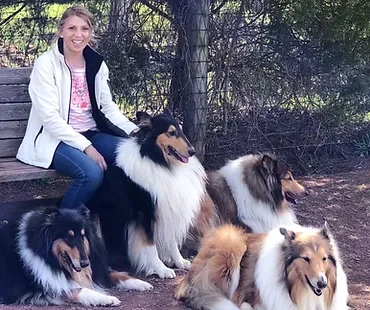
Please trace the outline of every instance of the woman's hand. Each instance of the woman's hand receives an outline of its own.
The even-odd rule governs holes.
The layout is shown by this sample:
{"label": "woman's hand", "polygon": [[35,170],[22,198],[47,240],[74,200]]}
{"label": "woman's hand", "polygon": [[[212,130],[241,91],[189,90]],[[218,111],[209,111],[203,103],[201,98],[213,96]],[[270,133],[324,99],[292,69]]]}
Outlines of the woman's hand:
{"label": "woman's hand", "polygon": [[91,145],[87,146],[84,151],[85,154],[96,162],[97,162],[100,167],[104,170],[108,169],[107,168],[107,165],[105,161],[103,156]]}

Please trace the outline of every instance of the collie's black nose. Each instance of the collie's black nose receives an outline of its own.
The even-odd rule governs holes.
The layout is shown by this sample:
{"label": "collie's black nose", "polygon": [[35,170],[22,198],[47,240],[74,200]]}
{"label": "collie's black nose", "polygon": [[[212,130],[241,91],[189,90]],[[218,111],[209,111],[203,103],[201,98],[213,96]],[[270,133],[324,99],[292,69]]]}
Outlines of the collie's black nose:
{"label": "collie's black nose", "polygon": [[195,155],[196,152],[194,147],[191,147],[191,149],[190,147],[188,151],[189,157],[193,157],[191,156]]}
{"label": "collie's black nose", "polygon": [[89,260],[81,260],[80,263],[81,267],[84,268],[88,267],[90,265]]}
{"label": "collie's black nose", "polygon": [[321,280],[317,282],[317,285],[319,289],[323,289],[326,288],[327,284],[325,281],[326,280],[322,280],[321,282]]}

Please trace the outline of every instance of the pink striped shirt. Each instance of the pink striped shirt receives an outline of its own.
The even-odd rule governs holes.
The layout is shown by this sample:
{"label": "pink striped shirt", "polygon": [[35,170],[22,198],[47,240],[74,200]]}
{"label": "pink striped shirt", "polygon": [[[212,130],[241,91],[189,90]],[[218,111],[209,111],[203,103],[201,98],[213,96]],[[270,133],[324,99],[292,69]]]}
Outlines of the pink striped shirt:
{"label": "pink striped shirt", "polygon": [[97,130],[97,127],[92,115],[92,109],[88,89],[85,71],[85,66],[82,68],[78,68],[71,66],[73,65],[68,64],[71,71],[72,79],[71,100],[70,104],[69,119],[69,123],[75,131],[80,132],[84,132],[90,130]]}

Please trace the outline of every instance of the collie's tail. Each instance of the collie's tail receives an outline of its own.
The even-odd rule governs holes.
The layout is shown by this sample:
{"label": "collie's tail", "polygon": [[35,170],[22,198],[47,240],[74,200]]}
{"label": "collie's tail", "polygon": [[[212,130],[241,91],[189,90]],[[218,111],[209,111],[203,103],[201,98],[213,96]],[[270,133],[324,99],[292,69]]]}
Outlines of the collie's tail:
{"label": "collie's tail", "polygon": [[176,289],[175,297],[188,303],[195,309],[204,310],[236,310],[240,308],[231,300],[238,286],[240,277],[240,262],[246,250],[246,233],[241,229],[231,225],[224,225],[209,232],[202,241],[200,249],[198,254],[194,260],[188,273],[182,280]]}

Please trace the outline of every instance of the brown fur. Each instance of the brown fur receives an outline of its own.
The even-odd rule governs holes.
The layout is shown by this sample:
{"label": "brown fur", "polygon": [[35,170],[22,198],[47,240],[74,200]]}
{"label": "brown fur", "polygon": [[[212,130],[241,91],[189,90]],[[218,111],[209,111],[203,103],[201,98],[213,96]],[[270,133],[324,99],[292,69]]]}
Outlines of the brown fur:
{"label": "brown fur", "polygon": [[212,171],[207,174],[208,180],[207,187],[207,191],[209,194],[215,205],[214,210],[219,216],[221,220],[221,223],[231,223],[238,226],[243,228],[247,231],[250,231],[250,228],[240,221],[237,214],[237,207],[231,191],[226,181],[218,171]]}
{"label": "brown fur", "polygon": [[266,171],[272,171],[275,159],[276,158],[268,156],[264,156],[258,155],[260,156],[254,156],[248,160],[244,161],[243,166],[243,170],[244,182],[248,187],[252,195],[257,199],[269,204],[273,203],[273,198],[270,193],[266,191],[266,187],[265,180],[261,178],[261,174],[260,172],[262,169]]}
{"label": "brown fur", "polygon": [[[72,248],[62,239],[58,239],[54,242],[52,250],[53,254],[57,259],[62,267],[70,274],[73,279],[83,287],[92,288],[93,286],[92,275],[92,271],[91,266],[86,267],[82,268],[80,264],[81,259],[79,249],[78,251],[77,247]],[[89,243],[86,237],[84,239],[84,248],[87,256],[89,256],[90,250]],[[79,272],[75,272],[70,264],[71,262]],[[70,236],[74,236],[74,232],[72,231],[67,232]],[[84,232],[81,233],[84,235]],[[69,261],[67,258],[68,255]]]}
{"label": "brown fur", "polygon": [[194,147],[190,143],[184,135],[183,133],[176,129],[176,127],[171,125],[165,133],[159,135],[156,140],[156,144],[161,148],[165,158],[169,164],[178,164],[178,159],[173,155],[169,149],[170,146],[177,151],[180,155],[184,157],[189,158],[194,151]]}
{"label": "brown fur", "polygon": [[206,192],[204,200],[202,201],[200,213],[196,220],[195,224],[191,227],[189,232],[193,236],[204,236],[206,232],[213,228],[217,227],[221,222],[217,212],[215,212],[216,208],[214,203],[210,196]]}
{"label": "brown fur", "polygon": [[[296,233],[289,231],[286,236],[285,249],[286,255],[292,255],[293,257],[297,257],[286,269],[287,276],[286,280],[288,288],[289,288],[292,301],[300,307],[300,297],[304,291],[308,289],[307,281],[306,277],[313,279],[321,273],[325,274],[328,286],[323,291],[327,307],[331,304],[336,287],[336,269],[330,257],[332,254],[333,250],[329,242],[328,236],[323,229],[321,234]],[[305,259],[309,259],[308,263]]]}
{"label": "brown fur", "polygon": [[266,235],[264,234],[245,234],[246,241],[247,245],[247,249],[245,254],[241,262],[241,268],[240,281],[239,286],[233,297],[233,301],[239,306],[245,301],[247,301],[252,305],[258,304],[260,300],[259,293],[255,286],[255,279],[254,274],[259,254],[263,245]]}
{"label": "brown fur", "polygon": [[[233,225],[223,225],[209,232],[202,241],[199,253],[194,260],[189,272],[181,281],[175,291],[175,297],[187,302],[195,309],[212,309],[215,302],[219,301],[221,296],[232,301],[240,308],[244,301],[253,306],[262,304],[261,296],[255,284],[255,277],[256,265],[268,234],[251,234]],[[311,289],[307,283],[306,276],[312,281],[322,273],[327,276],[327,287],[322,290],[326,306],[330,308],[336,288],[336,267],[333,260],[333,250],[328,233],[324,227],[320,232],[305,231],[296,233],[288,231],[281,249],[281,253],[285,258],[286,269],[282,270],[281,279],[285,280],[287,289],[290,293],[292,302],[300,308],[301,296]],[[240,265],[240,278],[237,290],[230,297],[230,287],[232,277]],[[310,259],[309,264],[306,259]]]}
{"label": "brown fur", "polygon": [[111,282],[114,286],[118,285],[121,281],[125,281],[130,279],[134,279],[132,277],[128,275],[129,274],[125,272],[111,271],[109,275],[109,277]]}
{"label": "brown fur", "polygon": [[221,229],[215,229],[205,236],[202,241],[200,251],[194,260],[188,273],[182,280],[176,289],[175,294],[175,298],[187,300],[195,309],[200,309],[203,302],[196,298],[199,292],[203,292],[206,296],[210,296],[210,300],[204,301],[208,305],[215,301],[213,294],[230,298],[231,281],[234,270],[238,268],[242,258],[246,250],[246,240],[244,232],[242,229],[235,228],[230,225],[226,225]]}
{"label": "brown fur", "polygon": [[[204,218],[213,212],[218,215],[220,224],[230,223],[243,228],[247,232],[252,232],[250,228],[241,221],[238,217],[237,210],[237,206],[232,193],[224,177],[217,171],[211,171],[207,173],[208,180],[207,187],[207,191],[213,204],[206,200],[207,206],[202,205],[201,210],[200,217],[203,223],[206,222]],[[273,197],[266,191],[266,187],[262,178],[258,176],[261,166],[270,171],[277,160],[274,156],[261,154],[254,156],[245,162],[243,169],[244,180],[253,196],[257,199],[273,204]],[[282,189],[282,196],[289,195],[294,198],[302,198],[308,194],[307,190],[293,178],[291,171],[285,165],[279,164],[279,170]],[[291,207],[284,197],[282,201],[277,207],[277,212],[281,212],[285,209]],[[201,237],[207,231],[206,227],[202,227],[201,232]],[[201,213],[206,212],[206,214]]]}

